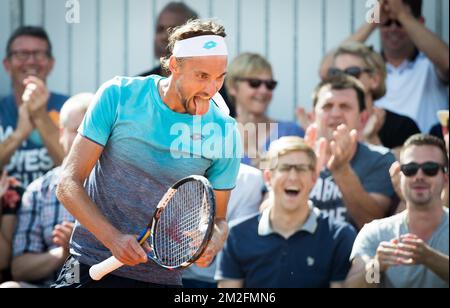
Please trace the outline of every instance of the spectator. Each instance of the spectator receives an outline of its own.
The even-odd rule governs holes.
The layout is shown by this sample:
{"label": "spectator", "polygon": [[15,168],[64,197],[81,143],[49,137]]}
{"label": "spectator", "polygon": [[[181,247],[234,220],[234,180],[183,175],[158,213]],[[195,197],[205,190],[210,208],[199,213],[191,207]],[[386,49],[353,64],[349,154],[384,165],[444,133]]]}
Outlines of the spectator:
{"label": "spectator", "polygon": [[339,220],[345,220],[352,223],[358,229],[374,219],[385,217],[391,211],[392,200],[395,195],[390,179],[389,169],[395,159],[394,155],[385,148],[357,143],[357,130],[365,126],[367,118],[364,89],[362,84],[353,77],[345,75],[339,75],[322,82],[317,88],[314,95],[314,112],[315,122],[311,129],[317,137],[316,139],[325,138],[328,145],[322,158],[324,162],[325,168],[321,170],[319,179],[311,194],[311,198],[317,207]]}
{"label": "spectator", "polygon": [[21,204],[21,197],[23,193],[23,189],[15,179],[7,176],[6,171],[3,171],[0,177],[0,283],[11,279],[10,268],[11,257],[12,239],[16,223],[16,214]]}
{"label": "spectator", "polygon": [[26,186],[32,181],[63,161],[64,153],[58,142],[58,123],[59,111],[67,97],[49,92],[46,86],[46,81],[55,63],[52,53],[52,46],[47,34],[44,29],[30,26],[18,28],[10,37],[7,46],[7,55],[3,62],[5,68],[11,78],[13,93],[0,101],[0,169],[5,167],[10,175]]}
{"label": "spectator", "polygon": [[[392,165],[390,170],[391,178],[394,188],[397,194],[400,198],[400,202],[397,209],[397,213],[403,212],[406,208],[406,202],[401,192],[400,185],[400,164],[397,162]],[[449,153],[449,132],[448,127],[449,121],[448,123],[449,114],[448,110],[443,110],[438,113],[438,117],[440,122],[439,126],[439,130],[441,130],[441,134],[445,142],[447,153],[447,157]],[[442,195],[442,199],[444,206],[449,207],[449,186],[445,186]]]}
{"label": "spectator", "polygon": [[307,200],[316,180],[316,157],[314,151],[300,137],[283,137],[271,144],[268,154],[268,163],[272,168],[264,171],[264,178],[270,189],[269,205],[262,214],[253,217],[232,227],[224,249],[219,256],[216,278],[219,282],[219,287],[230,288],[264,288],[339,287],[344,280],[350,267],[348,258],[356,234],[352,227],[344,223],[338,223],[315,207],[313,202]]}
{"label": "spectator", "polygon": [[385,64],[381,56],[372,49],[359,42],[350,42],[340,46],[335,53],[333,67],[330,68],[329,75],[344,73],[352,76],[360,80],[363,84],[366,90],[366,108],[370,116],[368,121],[361,134],[362,139],[371,144],[384,146],[399,151],[404,142],[411,136],[421,132],[416,124],[412,119],[382,108],[374,107],[374,101],[383,97],[386,92],[385,82],[387,74]]}
{"label": "spectator", "polygon": [[267,109],[272,100],[273,94],[278,82],[273,79],[273,72],[270,63],[259,54],[245,53],[240,55],[230,64],[226,81],[226,86],[228,94],[236,108],[236,119],[240,126],[241,134],[243,141],[245,155],[242,160],[242,163],[263,169],[259,164],[262,156],[267,150],[271,142],[283,136],[295,135],[302,137],[305,132],[293,122],[283,122],[272,119],[267,116]]}
{"label": "spectator", "polygon": [[[422,15],[422,0],[385,0],[381,14],[381,21],[379,28],[381,33],[382,53],[387,66],[388,77],[386,82],[387,92],[383,98],[375,102],[375,106],[395,112],[413,119],[423,133],[428,133],[435,123],[435,115],[438,110],[448,108],[449,49],[447,44],[425,27],[425,21]],[[364,24],[354,35],[346,40],[365,42],[377,27],[377,24]],[[325,66],[330,61],[323,61]]]}
{"label": "spectator", "polygon": [[441,198],[441,193],[444,187],[448,185],[448,159],[444,144],[441,140],[435,137],[422,135],[416,135],[407,140],[402,150],[400,159],[401,167],[401,190],[406,200],[407,210],[395,216],[375,221],[367,225],[362,229],[355,242],[351,256],[353,264],[345,284],[352,287],[393,287],[406,288],[433,287],[449,288],[449,220],[448,208],[444,208]]}
{"label": "spectator", "polygon": [[[18,214],[17,230],[14,236],[12,268],[13,279],[18,282],[8,282],[2,285],[3,288],[31,287],[48,287],[56,278],[57,270],[59,270],[69,255],[69,242],[72,232],[74,219],[60,203],[57,199],[55,194],[62,168],[57,167],[31,183],[24,194],[22,206]],[[60,128],[60,142],[66,154],[68,154],[80,124],[89,105],[93,98],[93,94],[80,94],[69,99],[61,109]]]}
{"label": "spectator", "polygon": [[[235,189],[232,191],[227,210],[227,221],[230,227],[248,218],[257,214],[265,193],[266,191],[261,171],[245,164],[241,164]],[[214,279],[214,275],[216,268],[216,261],[206,268],[200,268],[194,264],[183,272],[183,286],[186,288],[216,288],[217,284]]]}
{"label": "spectator", "polygon": [[[167,57],[171,53],[168,49],[169,39],[169,34],[170,30],[182,25],[191,19],[196,19],[199,17],[196,12],[184,3],[180,2],[169,2],[162,10],[159,15],[157,21],[154,42],[154,55],[157,60]],[[156,75],[168,77],[170,72],[163,70],[160,64],[151,70],[141,74],[142,77],[146,77],[152,75]]]}

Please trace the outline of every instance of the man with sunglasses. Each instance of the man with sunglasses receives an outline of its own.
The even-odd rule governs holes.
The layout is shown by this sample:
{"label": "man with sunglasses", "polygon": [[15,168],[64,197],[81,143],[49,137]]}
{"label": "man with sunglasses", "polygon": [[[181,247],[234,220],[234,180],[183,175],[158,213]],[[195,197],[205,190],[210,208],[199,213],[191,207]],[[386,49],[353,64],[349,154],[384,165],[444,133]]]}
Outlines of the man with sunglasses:
{"label": "man with sunglasses", "polygon": [[401,190],[406,201],[406,210],[397,215],[370,223],[361,230],[354,244],[351,258],[353,265],[346,282],[348,286],[355,287],[434,287],[449,288],[449,235],[448,208],[444,208],[441,197],[441,192],[448,184],[448,158],[444,143],[438,138],[427,135],[415,135],[406,141],[400,157],[401,181]]}
{"label": "man with sunglasses", "polygon": [[46,81],[55,63],[52,53],[51,43],[45,30],[39,27],[24,26],[16,30],[9,39],[6,50],[7,56],[2,62],[11,79],[13,93],[0,101],[0,169],[5,167],[9,174],[21,182],[25,186],[51,169],[62,162],[64,156],[64,152],[58,141],[59,133],[58,129],[59,111],[68,97],[48,92]]}

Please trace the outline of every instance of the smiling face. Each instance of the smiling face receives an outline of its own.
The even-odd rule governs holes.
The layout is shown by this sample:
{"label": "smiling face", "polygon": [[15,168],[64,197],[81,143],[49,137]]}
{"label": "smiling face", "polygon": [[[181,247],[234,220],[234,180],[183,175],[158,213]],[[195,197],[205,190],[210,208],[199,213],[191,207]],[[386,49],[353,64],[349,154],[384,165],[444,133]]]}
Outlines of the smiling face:
{"label": "smiling face", "polygon": [[332,89],[330,85],[326,85],[320,90],[318,96],[318,100],[314,110],[316,124],[317,124],[319,136],[324,137],[329,141],[333,140],[333,132],[342,124],[346,124],[350,130],[356,129],[359,130],[364,126],[362,113],[360,113],[357,95],[355,89],[340,89],[338,90]]}
{"label": "smiling face", "polygon": [[[229,89],[229,93],[234,97],[236,105],[237,106],[248,113],[260,116],[265,114],[273,97],[273,89],[269,89],[265,82],[273,82],[273,77],[271,71],[264,71],[260,73],[254,73],[236,82],[234,86]],[[255,85],[255,84],[251,82],[253,80],[257,81],[260,83]]]}
{"label": "smiling face", "polygon": [[[416,206],[425,206],[435,201],[439,202],[443,188],[448,185],[448,175],[441,170],[434,176],[428,176],[420,168],[415,175],[407,177],[402,172],[401,177],[401,188],[406,200]],[[437,147],[428,145],[418,146],[414,145],[404,150],[401,156],[401,164],[406,164],[415,163],[420,164],[428,162],[434,162],[443,165],[445,164],[443,154]]]}
{"label": "smiling face", "polygon": [[369,69],[365,63],[363,59],[355,55],[349,54],[340,54],[335,58],[334,63],[334,67],[344,71],[350,68],[354,67],[360,68],[361,72],[360,76],[353,76],[360,80],[364,86],[364,88],[370,92],[375,91],[379,86],[379,76],[376,76],[375,73],[371,74],[364,70]]}
{"label": "smiling face", "polygon": [[292,213],[306,205],[309,199],[309,195],[314,186],[316,179],[315,169],[311,160],[305,152],[301,151],[292,151],[278,157],[277,162],[277,166],[272,170],[266,170],[264,174],[266,181],[272,189],[275,199],[275,206],[288,213]]}
{"label": "smiling face", "polygon": [[[404,27],[399,25],[395,22],[389,22],[390,18],[388,15],[382,13],[380,23],[380,32],[382,45],[385,52],[392,53],[398,53],[403,51],[401,50],[409,50],[414,44],[407,33]],[[412,9],[408,6],[405,7],[410,14]]]}
{"label": "smiling face", "polygon": [[54,65],[54,59],[48,56],[49,47],[46,41],[42,39],[30,36],[18,36],[11,45],[11,57],[4,59],[4,66],[11,78],[15,87],[19,86],[23,86],[23,81],[28,77],[35,76],[44,81],[46,80]]}
{"label": "smiling face", "polygon": [[181,60],[171,57],[169,67],[172,73],[172,77],[175,84],[175,90],[184,111],[192,115],[203,115],[207,113],[209,109],[209,100],[220,90],[223,85],[227,66],[227,56],[208,56],[206,57],[198,57],[186,58]]}

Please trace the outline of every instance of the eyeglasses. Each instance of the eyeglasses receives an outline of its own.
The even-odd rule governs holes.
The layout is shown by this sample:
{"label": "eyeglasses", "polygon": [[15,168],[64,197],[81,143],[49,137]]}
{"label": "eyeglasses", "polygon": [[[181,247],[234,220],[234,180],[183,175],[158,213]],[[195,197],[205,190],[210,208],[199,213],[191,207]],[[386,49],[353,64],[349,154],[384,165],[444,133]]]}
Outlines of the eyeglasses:
{"label": "eyeglasses", "polygon": [[444,173],[448,173],[448,168],[435,162],[426,162],[422,164],[414,163],[405,164],[400,167],[403,174],[407,177],[411,177],[416,175],[420,168],[422,170],[425,175],[432,177],[436,176],[439,172],[441,169]]}
{"label": "eyeglasses", "polygon": [[332,77],[340,75],[349,75],[359,79],[362,74],[365,73],[369,73],[369,74],[373,72],[373,70],[368,68],[362,68],[354,66],[355,67],[350,67],[344,70],[342,70],[333,67],[328,70],[328,77]]}
{"label": "eyeglasses", "polygon": [[277,86],[278,82],[274,80],[265,80],[254,78],[239,78],[236,80],[241,81],[247,81],[250,87],[255,89],[259,88],[263,83],[269,91],[273,91]]}
{"label": "eyeglasses", "polygon": [[315,170],[315,169],[313,166],[305,164],[291,165],[285,164],[281,164],[283,165],[280,165],[275,169],[282,173],[287,173],[291,171],[293,169],[298,173],[302,173]]}
{"label": "eyeglasses", "polygon": [[51,56],[49,52],[48,51],[38,50],[34,51],[18,50],[19,51],[14,51],[10,52],[9,57],[13,57],[22,62],[26,61],[32,56],[37,61],[43,61],[49,59]]}
{"label": "eyeglasses", "polygon": [[397,20],[390,19],[388,20],[384,23],[383,22],[382,27],[389,27],[393,24],[395,24],[398,28],[402,28],[403,27],[401,23]]}

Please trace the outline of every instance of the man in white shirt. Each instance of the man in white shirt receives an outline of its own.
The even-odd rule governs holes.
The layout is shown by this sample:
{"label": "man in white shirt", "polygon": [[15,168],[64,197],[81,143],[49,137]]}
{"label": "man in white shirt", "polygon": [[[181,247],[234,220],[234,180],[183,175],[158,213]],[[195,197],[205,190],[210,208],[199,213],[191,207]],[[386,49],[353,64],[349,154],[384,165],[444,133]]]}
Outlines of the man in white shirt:
{"label": "man in white shirt", "polygon": [[[437,110],[448,109],[449,55],[448,45],[434,33],[427,29],[422,14],[422,0],[384,0],[381,13],[380,23],[366,23],[350,37],[344,41],[356,41],[365,42],[375,29],[380,28],[382,48],[382,53],[386,63],[388,74],[386,82],[387,90],[386,96],[375,102],[376,106],[411,118],[415,120],[422,133],[429,133],[433,125],[437,124],[436,117]],[[324,61],[321,71],[326,71],[329,61]]]}

